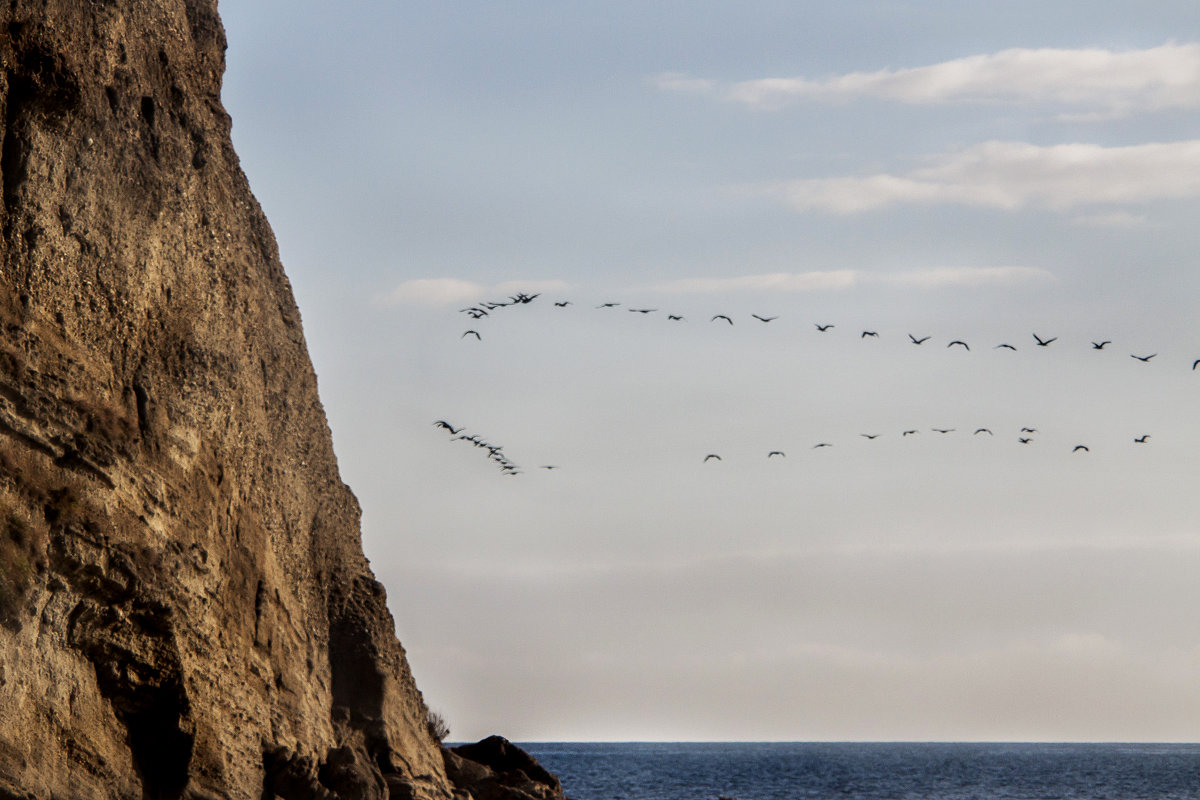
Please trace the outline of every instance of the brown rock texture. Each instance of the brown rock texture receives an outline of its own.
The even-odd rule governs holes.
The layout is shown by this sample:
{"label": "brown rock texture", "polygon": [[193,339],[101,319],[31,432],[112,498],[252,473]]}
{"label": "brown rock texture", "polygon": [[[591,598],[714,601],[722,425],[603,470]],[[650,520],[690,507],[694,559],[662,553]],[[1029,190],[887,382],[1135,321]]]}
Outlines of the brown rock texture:
{"label": "brown rock texture", "polygon": [[447,779],[441,747],[426,730],[426,707],[411,677],[380,587],[361,552],[358,503],[341,482],[294,300],[269,227],[240,169],[220,99],[225,43],[214,0],[9,0],[0,7],[0,623],[0,798],[447,798],[468,793]]}

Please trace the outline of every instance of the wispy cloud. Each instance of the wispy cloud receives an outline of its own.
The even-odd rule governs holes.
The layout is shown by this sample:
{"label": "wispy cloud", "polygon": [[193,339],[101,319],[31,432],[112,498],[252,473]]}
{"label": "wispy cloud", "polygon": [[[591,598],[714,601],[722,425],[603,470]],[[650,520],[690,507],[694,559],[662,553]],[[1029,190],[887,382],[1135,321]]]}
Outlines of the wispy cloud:
{"label": "wispy cloud", "polygon": [[432,278],[406,281],[376,299],[378,303],[385,306],[411,305],[443,306],[459,303],[489,300],[504,300],[508,297],[519,292],[536,293],[567,290],[569,284],[560,280],[524,281],[509,281],[493,285],[488,285],[452,278]]}
{"label": "wispy cloud", "polygon": [[650,80],[651,84],[662,90],[695,93],[705,93],[710,92],[717,88],[718,84],[714,80],[693,77],[681,72],[667,72],[653,76]]}
{"label": "wispy cloud", "polygon": [[859,282],[859,272],[852,270],[814,271],[798,273],[776,273],[725,278],[692,278],[669,281],[652,286],[649,290],[667,293],[685,293],[718,294],[743,291],[786,292],[800,292],[850,288]]}
{"label": "wispy cloud", "polygon": [[754,108],[770,110],[805,101],[840,103],[869,98],[918,105],[969,103],[1047,104],[1090,111],[1074,118],[1109,118],[1138,112],[1200,107],[1200,43],[1168,43],[1154,48],[1119,51],[1103,49],[1009,49],[989,54],[980,54],[919,67],[847,73],[820,78],[799,77],[758,79],[724,84],[679,73],[666,73],[655,78],[655,84],[666,91],[703,91]]}
{"label": "wispy cloud", "polygon": [[798,180],[761,185],[760,190],[779,196],[800,212],[814,210],[850,214],[903,204],[954,204],[1010,210],[1032,207],[1063,211],[1082,206],[1127,204],[1200,195],[1200,140],[1115,147],[1079,143],[1045,146],[1019,142],[989,141],[952,153],[930,156],[928,166],[902,174],[882,174]]}
{"label": "wispy cloud", "polygon": [[666,282],[650,287],[651,291],[673,294],[723,294],[748,291],[792,293],[826,290],[843,290],[865,285],[890,285],[926,288],[989,286],[1009,286],[1043,282],[1055,280],[1053,274],[1043,269],[1023,266],[1001,266],[997,267],[950,267],[883,273],[855,270],[815,271],[795,273],[776,273],[725,278],[692,278]]}
{"label": "wispy cloud", "polygon": [[1147,216],[1140,214],[1135,214],[1123,211],[1115,211],[1106,213],[1086,214],[1080,214],[1073,217],[1071,221],[1075,224],[1092,227],[1123,228],[1130,228],[1145,227],[1151,224]]}

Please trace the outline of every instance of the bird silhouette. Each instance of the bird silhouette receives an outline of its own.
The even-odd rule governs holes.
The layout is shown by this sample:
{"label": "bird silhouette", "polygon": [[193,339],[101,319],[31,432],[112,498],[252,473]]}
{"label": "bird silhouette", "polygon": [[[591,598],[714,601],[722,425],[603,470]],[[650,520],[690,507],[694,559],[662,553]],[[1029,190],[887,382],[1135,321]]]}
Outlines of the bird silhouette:
{"label": "bird silhouette", "polygon": [[1033,441],[1029,438],[1019,438],[1018,441],[1022,444],[1027,444]]}
{"label": "bird silhouette", "polygon": [[975,430],[973,435],[976,435],[980,433],[986,433],[989,435],[994,435],[992,431],[987,428],[979,428]]}
{"label": "bird silhouette", "polygon": [[434,426],[447,430],[452,435],[458,435],[462,429],[462,427],[455,429],[445,420],[439,420],[433,423]]}
{"label": "bird silhouette", "polygon": [[1136,437],[1133,441],[1136,443],[1147,443],[1148,438],[1150,438],[1150,434],[1146,434],[1139,437]]}
{"label": "bird silhouette", "polygon": [[1154,353],[1146,356],[1139,356],[1131,353],[1131,357],[1145,363],[1147,363],[1158,354]]}
{"label": "bird silhouette", "polygon": [[677,315],[668,315],[668,320],[677,321],[683,321],[684,317]]}
{"label": "bird silhouette", "polygon": [[1090,452],[1090,449],[1086,445],[1080,444],[1073,448],[1072,452],[1076,452],[1082,450],[1086,452]]}
{"label": "bird silhouette", "polygon": [[562,308],[572,304],[571,301],[559,301],[554,303],[555,306]]}
{"label": "bird silhouette", "polygon": [[1035,333],[1032,333],[1033,337],[1036,341],[1038,346],[1045,347],[1052,343],[1052,342],[1056,341],[1057,337],[1053,337],[1044,340]]}
{"label": "bird silhouette", "polygon": [[916,345],[920,345],[932,337],[927,335],[919,339],[915,337],[910,333],[908,335],[912,343]]}
{"label": "bird silhouette", "polygon": [[820,332],[826,332],[831,328],[836,326],[832,324],[824,324],[826,325],[819,324],[815,324],[816,329]]}
{"label": "bird silhouette", "polygon": [[931,430],[940,434],[944,434],[955,431],[957,429],[950,429],[932,428]]}
{"label": "bird silhouette", "polygon": [[604,308],[613,308],[621,304],[617,302],[607,302],[609,303],[604,303],[596,307],[597,309]]}
{"label": "bird silhouette", "polygon": [[778,318],[777,316],[767,317],[763,317],[756,314],[751,314],[751,316],[760,321],[764,323],[767,323],[774,320]]}
{"label": "bird silhouette", "polygon": [[965,349],[969,351],[969,345],[961,340],[952,340],[947,346],[947,348],[951,347],[955,345],[962,345]]}
{"label": "bird silhouette", "polygon": [[1104,350],[1105,346],[1111,343],[1111,340],[1104,340],[1106,341],[1098,342],[1092,341],[1091,344],[1093,349],[1100,350]]}
{"label": "bird silhouette", "polygon": [[874,331],[868,331],[864,330],[861,334],[860,338],[865,338],[869,336],[872,337],[878,338],[878,333]]}
{"label": "bird silhouette", "polygon": [[658,309],[638,309],[630,308],[629,311],[635,313],[647,314],[655,311]]}
{"label": "bird silhouette", "polygon": [[868,440],[872,440],[876,438],[878,438],[879,434],[860,434],[860,437],[861,436],[868,439]]}
{"label": "bird silhouette", "polygon": [[715,459],[719,461],[722,460],[719,455],[710,453],[710,454],[706,455],[704,459],[705,464],[709,459]]}
{"label": "bird silhouette", "polygon": [[1200,359],[1197,359],[1197,360],[1193,362],[1192,369],[1194,372],[1197,368],[1197,366],[1200,366]]}
{"label": "bird silhouette", "polygon": [[469,335],[474,335],[477,339],[481,341],[481,336],[477,331],[473,330],[468,330],[464,332],[460,338],[464,338]]}
{"label": "bird silhouette", "polygon": [[782,451],[775,450],[769,452],[767,457],[769,458],[777,455],[782,457],[786,457],[786,454]]}
{"label": "bird silhouette", "polygon": [[714,315],[710,321],[715,321],[719,319],[722,319],[726,321],[731,325],[733,325],[732,319],[725,315],[717,314],[719,315]]}
{"label": "bird silhouette", "polygon": [[821,448],[826,447],[830,447],[833,445],[825,442],[821,442],[813,446],[813,449]]}
{"label": "bird silhouette", "polygon": [[918,434],[919,432],[920,431],[913,429],[909,429],[911,430],[906,430],[902,432],[902,437],[907,436],[911,434]]}
{"label": "bird silhouette", "polygon": [[1007,343],[1002,343],[997,345],[992,349],[1007,349],[1015,351],[1017,350],[1017,348]]}
{"label": "bird silhouette", "polygon": [[557,466],[555,465],[542,465],[541,468],[547,470],[552,470],[557,468]]}
{"label": "bird silhouette", "polygon": [[1036,433],[1038,429],[1029,427],[1022,427],[1020,431],[1022,433]]}

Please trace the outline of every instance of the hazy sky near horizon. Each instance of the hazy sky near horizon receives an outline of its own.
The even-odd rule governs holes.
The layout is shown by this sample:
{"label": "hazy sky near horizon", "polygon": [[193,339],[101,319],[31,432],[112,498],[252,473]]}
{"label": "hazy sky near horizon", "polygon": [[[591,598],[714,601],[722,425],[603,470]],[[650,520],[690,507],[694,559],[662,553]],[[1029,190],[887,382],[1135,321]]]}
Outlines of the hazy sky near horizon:
{"label": "hazy sky near horizon", "polygon": [[[343,476],[362,503],[364,546],[388,596],[419,687],[461,740],[499,732],[515,740],[719,739],[1200,740],[1200,650],[1200,325],[1200,6],[1192,2],[768,2],[548,3],[221,0],[229,45],[224,94],[241,163],[273,226],[302,314]],[[432,426],[441,418],[498,446],[524,473],[505,477],[482,451]],[[474,321],[458,310],[523,291],[541,296]]]}

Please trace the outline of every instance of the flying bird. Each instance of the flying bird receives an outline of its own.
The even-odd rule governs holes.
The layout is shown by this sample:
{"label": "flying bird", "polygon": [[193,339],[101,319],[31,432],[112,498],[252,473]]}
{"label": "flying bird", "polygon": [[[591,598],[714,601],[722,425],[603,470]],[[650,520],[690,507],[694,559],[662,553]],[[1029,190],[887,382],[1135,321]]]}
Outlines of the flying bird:
{"label": "flying bird", "polygon": [[861,334],[860,338],[865,338],[869,336],[872,337],[878,338],[878,333],[874,331],[868,331],[864,330]]}
{"label": "flying bird", "polygon": [[447,430],[452,435],[457,435],[462,429],[462,427],[455,429],[445,420],[439,420],[433,423],[434,426]]}
{"label": "flying bird", "polygon": [[1072,452],[1076,452],[1082,450],[1086,452],[1090,452],[1090,449],[1086,445],[1080,444],[1073,448]]}
{"label": "flying bird", "polygon": [[831,328],[836,326],[831,324],[824,324],[826,325],[819,324],[815,324],[816,329],[820,332],[825,332]]}
{"label": "flying bird", "polygon": [[1192,369],[1194,371],[1196,370],[1198,365],[1200,365],[1200,359],[1199,359],[1193,362]]}
{"label": "flying bird", "polygon": [[468,330],[464,332],[460,338],[464,338],[469,335],[474,335],[477,339],[481,341],[481,336],[477,331],[473,330]]}
{"label": "flying bird", "polygon": [[668,320],[677,321],[683,321],[684,317],[677,315],[668,315]]}
{"label": "flying bird", "polygon": [[572,304],[571,301],[558,301],[553,304],[557,307],[563,308],[567,306]]}
{"label": "flying bird", "polygon": [[1027,444],[1033,441],[1029,438],[1019,438],[1018,441],[1022,444]]}
{"label": "flying bird", "polygon": [[600,305],[596,307],[597,309],[604,308],[613,308],[621,304],[617,302],[609,302]]}
{"label": "flying bird", "polygon": [[951,347],[955,345],[960,345],[969,351],[969,345],[961,340],[952,340],[947,346],[947,348]]}
{"label": "flying bird", "polygon": [[557,468],[557,466],[555,465],[542,465],[541,468],[547,470],[552,470]]}
{"label": "flying bird", "polygon": [[955,429],[950,429],[932,428],[931,430],[938,433],[943,434],[955,431]]}
{"label": "flying bird", "polygon": [[1002,343],[997,345],[992,349],[1007,349],[1015,351],[1018,349],[1010,344],[1006,343]]}
{"label": "flying bird", "polygon": [[1136,443],[1147,443],[1147,441],[1150,436],[1148,433],[1139,437],[1136,437],[1133,441]]}
{"label": "flying bird", "polygon": [[656,309],[638,309],[630,308],[629,311],[635,313],[647,314],[653,312],[658,310]]}
{"label": "flying bird", "polygon": [[829,443],[822,442],[813,446],[813,450],[814,449],[833,446]]}
{"label": "flying bird", "polygon": [[980,433],[986,433],[989,435],[994,435],[992,431],[987,428],[979,428],[975,430],[973,435],[976,435]]}
{"label": "flying bird", "polygon": [[1053,337],[1044,340],[1035,333],[1032,333],[1033,337],[1036,341],[1038,346],[1045,347],[1052,343],[1052,342],[1056,341],[1057,337]]}
{"label": "flying bird", "polygon": [[1140,361],[1147,363],[1154,357],[1157,355],[1156,353],[1145,356],[1139,356],[1131,353],[1131,357]]}
{"label": "flying bird", "polygon": [[725,315],[717,314],[719,315],[714,315],[710,321],[715,321],[719,319],[722,319],[726,321],[731,325],[733,325],[732,319]]}
{"label": "flying bird", "polygon": [[860,437],[861,436],[868,439],[868,440],[872,440],[876,438],[878,438],[879,434],[860,434]]}
{"label": "flying bird", "polygon": [[920,345],[932,337],[927,335],[919,339],[915,337],[910,333],[908,335],[912,343],[916,345]]}
{"label": "flying bird", "polygon": [[1022,427],[1020,431],[1022,433],[1036,433],[1038,429],[1029,427]]}
{"label": "flying bird", "polygon": [[782,451],[775,450],[769,452],[767,457],[769,458],[777,455],[782,457],[786,457],[786,454]]}
{"label": "flying bird", "polygon": [[1098,343],[1094,341],[1091,342],[1093,349],[1099,350],[1103,350],[1105,346],[1111,343],[1111,340],[1106,340]]}
{"label": "flying bird", "polygon": [[767,323],[774,320],[778,318],[777,316],[767,317],[763,317],[756,314],[751,314],[751,316],[758,320],[762,322]]}
{"label": "flying bird", "polygon": [[911,430],[906,430],[902,432],[902,436],[907,436],[911,434],[918,434],[919,432],[920,431],[913,429],[909,429]]}
{"label": "flying bird", "polygon": [[722,460],[720,456],[716,454],[710,454],[706,455],[704,459],[705,464],[709,459],[715,459],[719,461]]}

